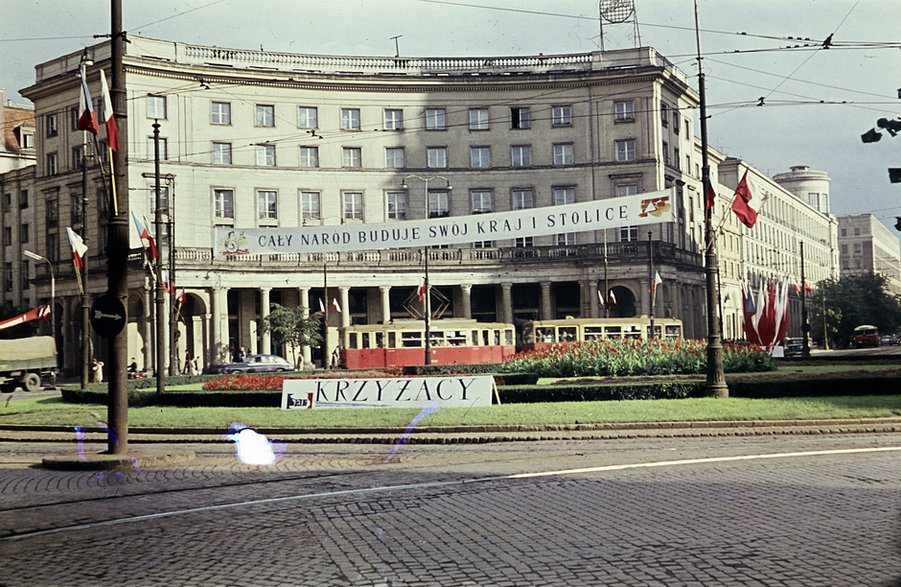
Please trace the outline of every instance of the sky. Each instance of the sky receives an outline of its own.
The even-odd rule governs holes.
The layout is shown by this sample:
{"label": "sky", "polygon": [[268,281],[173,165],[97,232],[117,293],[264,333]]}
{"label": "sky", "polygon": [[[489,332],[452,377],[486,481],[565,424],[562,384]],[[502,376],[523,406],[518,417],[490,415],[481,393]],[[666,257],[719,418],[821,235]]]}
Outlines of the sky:
{"label": "sky", "polygon": [[[800,164],[829,173],[832,211],[838,215],[872,213],[894,231],[895,216],[901,216],[901,184],[889,183],[887,167],[901,167],[901,138],[884,133],[880,143],[863,144],[859,136],[876,125],[877,118],[901,118],[901,2],[896,0],[697,0],[709,116],[709,145],[730,156],[738,157],[771,176]],[[600,50],[599,0],[280,0],[123,0],[123,26],[128,32],[146,37],[234,48],[339,55],[393,56],[397,48],[402,56],[481,56],[557,54]],[[34,83],[34,65],[98,42],[92,35],[109,33],[109,0],[4,0],[4,17],[0,22],[0,84],[8,101],[28,103],[17,91]],[[693,0],[634,0],[639,38],[632,23],[604,25],[603,47],[608,50],[642,46],[653,46],[696,81],[697,67]],[[821,48],[831,34],[832,48]],[[791,48],[804,44],[817,49]],[[605,7],[616,0],[600,0]]]}

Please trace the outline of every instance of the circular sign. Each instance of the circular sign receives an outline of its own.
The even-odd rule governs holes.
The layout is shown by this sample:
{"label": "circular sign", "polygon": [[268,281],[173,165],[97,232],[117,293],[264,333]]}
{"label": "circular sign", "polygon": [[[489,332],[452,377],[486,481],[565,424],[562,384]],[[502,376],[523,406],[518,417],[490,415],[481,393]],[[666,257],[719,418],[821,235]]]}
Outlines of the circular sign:
{"label": "circular sign", "polygon": [[127,317],[125,308],[122,302],[116,297],[109,294],[104,294],[95,300],[90,311],[90,321],[93,328],[100,336],[107,338],[112,338],[121,332],[127,321]]}

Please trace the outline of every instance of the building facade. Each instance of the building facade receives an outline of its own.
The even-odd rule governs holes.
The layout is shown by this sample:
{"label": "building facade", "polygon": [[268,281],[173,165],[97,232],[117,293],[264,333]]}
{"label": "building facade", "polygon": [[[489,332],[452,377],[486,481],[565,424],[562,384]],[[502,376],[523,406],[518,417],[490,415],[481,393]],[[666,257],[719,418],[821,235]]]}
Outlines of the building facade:
{"label": "building facade", "polygon": [[901,295],[901,240],[871,214],[839,216],[840,269],[842,275],[873,272],[884,276],[887,280],[888,292],[893,295]]}
{"label": "building facade", "polygon": [[[128,150],[129,208],[140,219],[154,220],[159,194],[163,257],[171,257],[176,286],[185,288],[187,300],[179,311],[179,357],[187,351],[208,363],[223,361],[240,346],[258,352],[279,351],[259,326],[271,303],[317,309],[320,301],[336,300],[342,311],[330,314],[330,327],[410,318],[409,302],[422,278],[427,252],[432,287],[447,301],[440,316],[507,322],[540,318],[648,315],[650,308],[648,260],[651,253],[664,284],[657,290],[656,316],[681,318],[688,338],[706,336],[703,254],[704,199],[700,187],[700,148],[693,131],[698,98],[683,72],[651,48],[566,55],[493,58],[371,58],[306,55],[225,49],[130,37],[125,56],[128,115],[119,125]],[[255,256],[238,260],[213,256],[213,229],[358,224],[498,212],[638,194],[673,188],[678,220],[657,225],[469,243],[447,248]],[[67,365],[75,365],[79,327],[78,296],[67,243],[58,238],[68,225],[86,234],[91,295],[104,292],[105,219],[112,203],[101,168],[106,168],[104,136],[84,152],[82,131],[76,131],[81,51],[38,65],[36,83],[22,92],[34,102],[37,118],[36,219],[55,215],[60,222],[35,230],[37,252],[59,261],[55,268]],[[721,222],[724,292],[745,280],[790,275],[798,266],[787,243],[795,221],[818,243],[834,242],[835,220],[753,171],[773,192],[773,203],[753,230],[735,226],[728,209],[740,165],[720,154],[712,153]],[[152,277],[141,268],[141,241],[133,231],[134,264],[129,273],[129,355],[152,368]],[[99,97],[99,68],[109,69],[109,45],[89,47],[88,83],[95,98]],[[81,156],[90,156],[89,207],[81,207]],[[156,194],[154,123],[159,125],[161,188]],[[47,280],[36,266],[39,291],[47,294]],[[607,291],[614,291],[617,305],[598,303]],[[722,311],[741,312],[731,295]],[[815,250],[828,273],[830,254]]]}

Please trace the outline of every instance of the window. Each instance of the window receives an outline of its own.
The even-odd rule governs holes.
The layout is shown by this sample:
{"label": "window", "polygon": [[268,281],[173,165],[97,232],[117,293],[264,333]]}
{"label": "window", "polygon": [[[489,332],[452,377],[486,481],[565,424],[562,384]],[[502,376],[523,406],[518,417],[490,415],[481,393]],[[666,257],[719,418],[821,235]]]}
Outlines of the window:
{"label": "window", "polygon": [[511,110],[511,129],[527,129],[531,128],[530,115],[530,108],[526,107],[513,107]]}
{"label": "window", "polygon": [[13,288],[13,276],[12,278],[13,270],[13,262],[4,262],[4,291],[11,291]]}
{"label": "window", "polygon": [[[571,187],[559,187],[553,189],[553,205],[563,205],[575,203],[575,189]],[[565,245],[572,245],[576,244],[576,233],[561,233],[556,235],[555,239],[556,245],[560,246]]]}
{"label": "window", "polygon": [[[848,245],[846,244],[841,244],[841,254],[843,255],[847,255],[848,253]],[[10,243],[5,243],[8,244]]]}
{"label": "window", "polygon": [[434,108],[432,109],[426,109],[426,130],[446,130],[446,110],[443,108]]}
{"label": "window", "polygon": [[386,148],[386,168],[405,168],[405,149],[401,147],[399,148]]}
{"label": "window", "polygon": [[22,261],[20,265],[21,288],[24,290],[29,290],[31,286],[31,282],[29,278],[29,261]]}
{"label": "window", "polygon": [[70,196],[70,224],[74,226],[82,223],[82,200],[80,194],[72,193]]}
{"label": "window", "polygon": [[404,126],[403,121],[403,110],[399,109],[385,109],[384,114],[384,130],[403,130]]}
{"label": "window", "polygon": [[360,130],[361,126],[360,117],[360,109],[345,109],[341,109],[341,129],[346,130]]}
{"label": "window", "polygon": [[321,216],[320,192],[304,191],[306,192],[301,192],[301,215],[303,220],[319,220]]}
{"label": "window", "polygon": [[59,260],[59,235],[56,233],[48,233],[46,237],[47,241],[47,256],[49,260],[55,262]]}
{"label": "window", "polygon": [[212,142],[212,163],[226,165],[232,164],[232,144],[224,142]]}
{"label": "window", "polygon": [[389,192],[387,195],[387,218],[395,220],[407,220],[407,194],[404,192]]}
{"label": "window", "polygon": [[70,120],[71,130],[74,131],[78,130],[78,122],[80,118],[80,107],[76,106],[69,110],[70,114]]}
{"label": "window", "polygon": [[680,124],[681,118],[680,118],[678,109],[674,108],[673,107],[672,112],[673,131],[676,135],[680,133]]}
{"label": "window", "polygon": [[634,122],[634,101],[628,100],[630,101],[620,101],[614,102],[614,122]]}
{"label": "window", "polygon": [[[160,211],[163,215],[167,215],[169,210],[169,190],[168,186],[161,186],[160,188],[159,207]],[[150,196],[149,209],[154,215],[156,211],[156,193],[155,186],[149,186],[149,198]]]}
{"label": "window", "polygon": [[511,162],[512,166],[517,167],[527,166],[531,165],[531,145],[515,145],[511,147]]}
{"label": "window", "polygon": [[29,208],[29,193],[27,189],[24,189],[20,191],[19,205],[21,209]]}
{"label": "window", "polygon": [[84,155],[84,147],[81,145],[72,148],[72,165],[73,169],[80,170],[84,162],[83,153]]}
{"label": "window", "polygon": [[255,127],[275,127],[275,105],[267,105],[257,104],[255,107]]}
{"label": "window", "polygon": [[22,132],[21,137],[21,147],[24,149],[34,149],[34,134],[29,132]]}
{"label": "window", "polygon": [[429,191],[428,196],[428,218],[448,217],[450,215],[449,208],[449,200],[447,191]]}
{"label": "window", "polygon": [[529,209],[534,207],[533,194],[532,190],[527,190],[522,189],[518,190],[513,190],[512,195],[512,209],[514,210]]}
{"label": "window", "polygon": [[297,124],[298,128],[303,128],[314,129],[318,128],[318,109],[314,107],[298,106],[298,113]]}
{"label": "window", "polygon": [[30,238],[30,232],[28,223],[23,223],[20,227],[20,242],[24,244],[29,242]]}
{"label": "window", "polygon": [[662,141],[662,151],[664,163],[668,165],[671,163],[670,154],[669,143],[666,141]]}
{"label": "window", "polygon": [[167,119],[167,103],[166,96],[158,95],[148,94],[146,100],[147,118],[156,119]]}
{"label": "window", "polygon": [[8,226],[3,228],[3,244],[6,246],[10,246],[12,243],[12,228]]}
{"label": "window", "polygon": [[490,167],[490,147],[484,146],[480,146],[476,147],[470,147],[470,166],[474,168],[486,168]]}
{"label": "window", "polygon": [[567,127],[572,126],[572,107],[567,105],[568,106],[556,106],[552,107],[552,127]]}
{"label": "window", "polygon": [[362,166],[362,155],[361,148],[355,147],[343,147],[342,164],[345,167],[352,167],[357,168]]}
{"label": "window", "polygon": [[276,166],[276,149],[275,145],[260,144],[262,145],[256,145],[256,165],[261,166]]}
{"label": "window", "polygon": [[263,221],[278,220],[278,210],[277,206],[278,200],[276,191],[268,190],[257,190],[257,203],[258,219]]}
{"label": "window", "polygon": [[211,124],[218,125],[231,125],[231,104],[228,102],[217,102],[213,101],[211,104]]}
{"label": "window", "polygon": [[50,227],[54,227],[58,226],[58,209],[57,200],[54,198],[48,198],[45,203],[46,217],[46,226]]}
{"label": "window", "polygon": [[634,161],[636,158],[636,154],[635,139],[615,140],[616,156],[616,161]]}
{"label": "window", "polygon": [[301,146],[299,149],[299,163],[300,167],[314,168],[319,166],[319,154],[318,147]]}
{"label": "window", "polygon": [[429,147],[427,150],[427,166],[430,168],[447,168],[447,147]]}
{"label": "window", "polygon": [[570,143],[553,144],[553,159],[554,165],[569,165],[573,163],[573,144]]}
{"label": "window", "polygon": [[674,150],[673,160],[673,164],[676,169],[679,169],[680,161],[680,149],[677,147],[675,147]]}
{"label": "window", "polygon": [[469,109],[469,130],[489,130],[489,110],[486,108]]}
{"label": "window", "polygon": [[492,198],[492,192],[485,190],[471,190],[472,213],[475,214],[489,213],[493,211]]}
{"label": "window", "polygon": [[360,192],[345,192],[343,195],[344,219],[363,220],[363,194]]}
{"label": "window", "polygon": [[631,242],[638,241],[638,226],[626,226],[624,227],[620,227],[619,232],[619,238],[620,242]]}
{"label": "window", "polygon": [[59,173],[59,158],[58,153],[47,153],[47,175],[55,175]]}
{"label": "window", "polygon": [[58,126],[58,114],[50,114],[46,116],[46,137],[53,137],[58,136],[59,129]]}
{"label": "window", "polygon": [[[168,160],[168,156],[167,139],[163,137],[159,137],[159,154],[160,160]],[[156,158],[155,144],[155,140],[153,136],[149,136],[147,144],[147,158],[153,160]]]}
{"label": "window", "polygon": [[214,196],[214,207],[215,217],[218,219],[234,219],[234,190],[230,189],[217,189],[219,188],[213,190]]}
{"label": "window", "polygon": [[668,126],[669,122],[669,108],[667,104],[661,102],[660,109],[661,119],[661,123],[664,127]]}
{"label": "window", "polygon": [[615,186],[615,196],[620,197],[639,194],[638,184],[619,184]]}

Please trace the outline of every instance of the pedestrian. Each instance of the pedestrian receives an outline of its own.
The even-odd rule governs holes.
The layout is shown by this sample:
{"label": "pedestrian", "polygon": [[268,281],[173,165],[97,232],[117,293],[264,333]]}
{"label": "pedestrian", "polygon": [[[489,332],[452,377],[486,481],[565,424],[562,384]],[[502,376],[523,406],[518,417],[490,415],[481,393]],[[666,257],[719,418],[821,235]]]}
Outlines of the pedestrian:
{"label": "pedestrian", "polygon": [[103,383],[103,369],[104,363],[95,358],[94,357],[92,366],[93,378],[93,382],[98,383]]}
{"label": "pedestrian", "polygon": [[185,357],[182,370],[182,374],[187,374],[189,375],[194,374],[190,370],[190,365],[192,358],[190,351],[186,350]]}
{"label": "pedestrian", "polygon": [[192,376],[196,374],[196,363],[194,358],[190,354],[186,354],[185,363],[185,371],[187,375]]}

